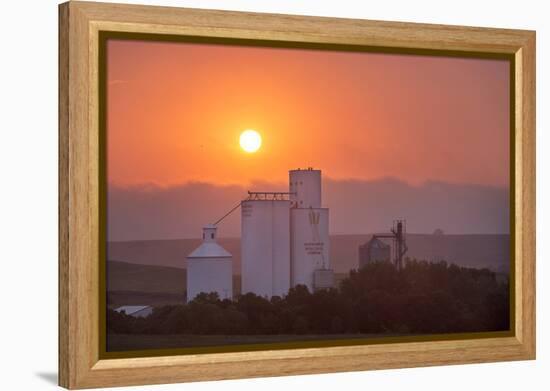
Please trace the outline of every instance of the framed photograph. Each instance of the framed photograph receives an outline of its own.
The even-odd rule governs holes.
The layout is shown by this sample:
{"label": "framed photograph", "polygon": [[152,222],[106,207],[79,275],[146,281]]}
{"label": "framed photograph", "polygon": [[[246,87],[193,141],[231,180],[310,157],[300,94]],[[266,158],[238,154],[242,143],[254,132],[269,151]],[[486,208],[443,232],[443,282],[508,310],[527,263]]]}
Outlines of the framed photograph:
{"label": "framed photograph", "polygon": [[96,3],[73,1],[59,5],[59,384],[70,389],[516,360],[535,359],[535,32],[530,31]]}

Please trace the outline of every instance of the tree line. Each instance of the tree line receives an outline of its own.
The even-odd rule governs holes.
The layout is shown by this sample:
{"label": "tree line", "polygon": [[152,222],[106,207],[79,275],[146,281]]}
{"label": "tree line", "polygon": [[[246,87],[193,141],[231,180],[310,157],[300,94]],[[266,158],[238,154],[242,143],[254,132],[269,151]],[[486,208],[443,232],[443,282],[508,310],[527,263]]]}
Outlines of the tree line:
{"label": "tree line", "polygon": [[145,318],[137,318],[108,309],[107,318],[107,332],[113,334],[211,334],[234,335],[263,334],[315,334],[374,333],[413,334],[492,331],[508,330],[510,326],[509,282],[499,282],[494,272],[487,269],[466,268],[444,262],[432,262],[408,260],[400,272],[391,262],[373,262],[358,270],[353,270],[342,280],[337,288],[312,292],[302,285],[291,288],[285,297],[275,296],[269,299],[250,293],[240,295],[233,300],[220,300],[216,293],[202,293],[186,304],[155,307],[151,315]]}

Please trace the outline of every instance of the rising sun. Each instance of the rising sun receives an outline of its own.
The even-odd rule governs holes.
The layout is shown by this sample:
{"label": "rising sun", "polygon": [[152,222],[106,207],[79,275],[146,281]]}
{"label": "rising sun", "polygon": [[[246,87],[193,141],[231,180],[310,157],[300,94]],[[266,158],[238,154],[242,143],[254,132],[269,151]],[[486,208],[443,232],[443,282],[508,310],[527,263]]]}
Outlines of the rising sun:
{"label": "rising sun", "polygon": [[255,130],[248,129],[242,132],[239,140],[241,148],[245,151],[249,153],[253,153],[257,151],[261,147],[262,141],[261,135]]}

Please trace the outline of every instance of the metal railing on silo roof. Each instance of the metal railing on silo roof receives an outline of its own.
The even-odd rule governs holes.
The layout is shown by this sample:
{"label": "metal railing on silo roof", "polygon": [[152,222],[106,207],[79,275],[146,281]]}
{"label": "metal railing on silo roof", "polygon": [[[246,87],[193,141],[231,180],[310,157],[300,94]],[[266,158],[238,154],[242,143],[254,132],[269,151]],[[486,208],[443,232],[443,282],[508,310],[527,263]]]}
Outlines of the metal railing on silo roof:
{"label": "metal railing on silo roof", "polygon": [[290,199],[290,195],[297,194],[293,192],[254,192],[248,191],[248,196],[247,200],[288,200]]}

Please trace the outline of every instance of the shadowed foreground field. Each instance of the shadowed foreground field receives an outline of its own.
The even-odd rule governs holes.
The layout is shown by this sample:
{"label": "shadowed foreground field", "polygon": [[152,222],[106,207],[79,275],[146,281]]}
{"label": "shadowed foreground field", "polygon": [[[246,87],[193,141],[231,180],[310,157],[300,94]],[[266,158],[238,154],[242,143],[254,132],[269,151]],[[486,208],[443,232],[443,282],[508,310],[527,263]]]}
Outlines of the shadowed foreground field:
{"label": "shadowed foreground field", "polygon": [[395,334],[349,334],[305,335],[171,335],[155,335],[139,334],[135,335],[125,334],[114,334],[107,337],[110,351],[124,351],[158,349],[169,349],[186,347],[201,347],[220,346],[277,343],[292,342],[302,342],[323,340],[346,339],[373,338],[396,336]]}

